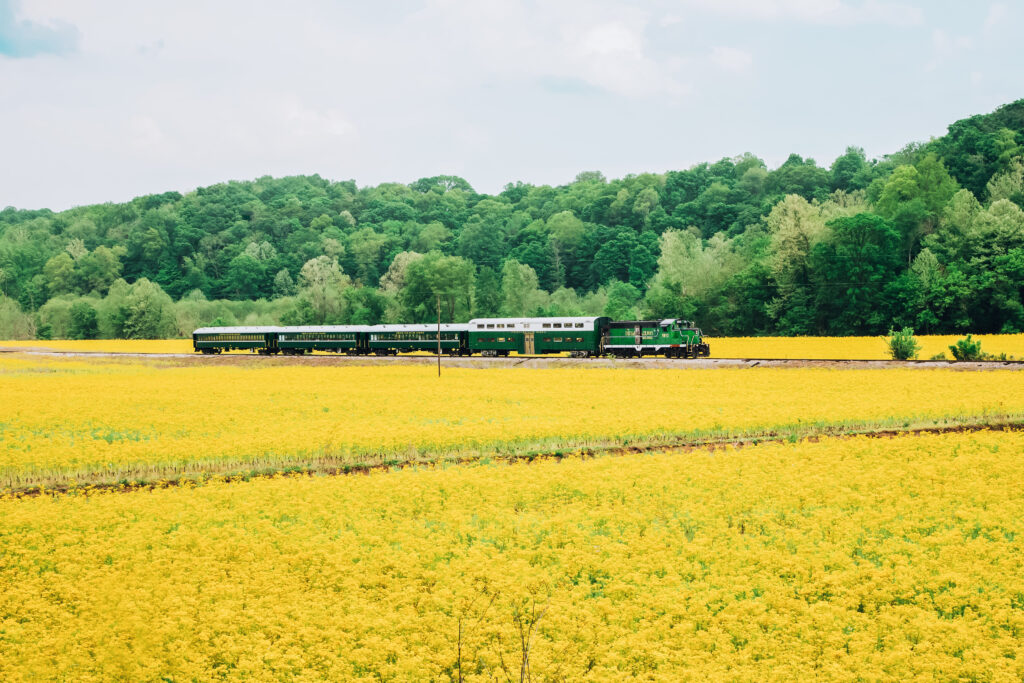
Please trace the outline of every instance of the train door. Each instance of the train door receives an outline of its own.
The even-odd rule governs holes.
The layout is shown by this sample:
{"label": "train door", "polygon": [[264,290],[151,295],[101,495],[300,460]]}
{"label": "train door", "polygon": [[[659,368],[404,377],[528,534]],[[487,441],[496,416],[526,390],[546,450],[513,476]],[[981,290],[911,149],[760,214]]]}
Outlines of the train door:
{"label": "train door", "polygon": [[529,355],[534,355],[535,351],[534,332],[524,332],[524,354]]}
{"label": "train door", "polygon": [[634,333],[635,343],[639,347],[642,343],[642,333],[641,328],[638,324],[634,329]]}

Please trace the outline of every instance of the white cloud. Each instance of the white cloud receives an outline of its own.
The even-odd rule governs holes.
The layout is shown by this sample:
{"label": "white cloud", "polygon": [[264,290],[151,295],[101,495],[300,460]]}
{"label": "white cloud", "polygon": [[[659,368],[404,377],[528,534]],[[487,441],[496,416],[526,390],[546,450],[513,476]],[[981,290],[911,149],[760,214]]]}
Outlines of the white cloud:
{"label": "white cloud", "polygon": [[283,122],[288,133],[297,137],[318,138],[323,136],[336,137],[346,137],[354,131],[354,125],[337,109],[318,110],[302,103],[297,97],[291,97],[283,105]]}
{"label": "white cloud", "polygon": [[990,32],[1001,28],[1009,18],[1010,12],[1008,6],[1001,2],[995,2],[989,7],[983,27],[986,32]]}
{"label": "white cloud", "polygon": [[796,21],[817,24],[842,25],[867,24],[916,25],[923,22],[923,13],[920,8],[903,3],[869,0],[857,5],[841,0],[690,0],[690,4],[706,11],[723,14],[736,18],[754,20]]}
{"label": "white cloud", "polygon": [[437,35],[448,36],[450,42],[441,51],[471,51],[474,57],[465,63],[462,77],[483,80],[498,76],[533,81],[549,78],[578,79],[594,87],[625,97],[644,97],[667,93],[677,95],[688,89],[678,79],[670,61],[660,59],[652,53],[645,34],[650,23],[649,12],[611,2],[586,2],[582,0],[554,3],[507,0],[480,0],[474,1],[434,0],[415,16],[415,36],[407,36],[416,44],[430,38],[422,47],[427,52],[438,49],[433,39]]}
{"label": "white cloud", "polygon": [[937,28],[932,31],[931,40],[932,56],[925,66],[925,71],[931,71],[936,69],[946,62],[961,53],[973,47],[973,40],[967,36],[952,36],[942,29]]}
{"label": "white cloud", "polygon": [[129,123],[131,145],[137,152],[148,153],[159,147],[164,141],[164,135],[157,122],[149,116],[132,116]]}
{"label": "white cloud", "polygon": [[710,59],[714,64],[724,70],[734,72],[744,72],[750,69],[754,60],[750,53],[740,49],[726,46],[717,46],[711,52]]}

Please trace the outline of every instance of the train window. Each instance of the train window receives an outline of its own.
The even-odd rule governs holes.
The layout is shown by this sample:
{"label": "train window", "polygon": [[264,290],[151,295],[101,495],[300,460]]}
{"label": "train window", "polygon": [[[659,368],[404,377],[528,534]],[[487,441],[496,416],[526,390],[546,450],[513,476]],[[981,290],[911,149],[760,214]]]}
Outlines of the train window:
{"label": "train window", "polygon": [[581,343],[585,340],[581,337],[577,337],[576,340],[579,343]]}
{"label": "train window", "polygon": [[575,326],[577,328],[582,328],[584,327],[584,323],[576,323]]}
{"label": "train window", "polygon": [[551,342],[551,338],[549,337],[544,337],[543,340],[545,342]]}
{"label": "train window", "polygon": [[557,343],[560,343],[564,340],[560,337],[556,337],[553,341]]}
{"label": "train window", "polygon": [[477,324],[477,329],[483,329],[485,328],[484,324]]}
{"label": "train window", "polygon": [[493,324],[488,324],[487,327],[488,329],[492,329],[496,326]]}
{"label": "train window", "polygon": [[562,323],[554,323],[553,326],[555,328],[560,328],[562,327]]}
{"label": "train window", "polygon": [[543,325],[542,323],[542,328],[550,328],[552,324],[548,323],[544,323]]}

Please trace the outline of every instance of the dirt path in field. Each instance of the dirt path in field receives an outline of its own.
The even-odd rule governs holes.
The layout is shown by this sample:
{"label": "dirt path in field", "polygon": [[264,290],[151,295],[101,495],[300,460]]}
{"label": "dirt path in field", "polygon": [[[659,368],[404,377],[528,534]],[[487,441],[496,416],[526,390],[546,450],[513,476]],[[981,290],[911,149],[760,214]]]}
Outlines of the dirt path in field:
{"label": "dirt path in field", "polygon": [[886,439],[923,435],[993,431],[1024,431],[1024,420],[1012,420],[950,425],[911,426],[904,428],[866,428],[862,429],[826,428],[801,434],[778,432],[703,440],[680,438],[673,441],[634,445],[610,444],[553,451],[525,452],[513,454],[481,453],[475,456],[428,456],[414,460],[383,460],[371,463],[349,463],[324,458],[314,463],[297,462],[261,471],[246,470],[243,463],[221,463],[215,472],[199,470],[146,481],[132,481],[121,478],[117,481],[98,472],[91,478],[79,478],[74,481],[51,481],[30,486],[0,489],[0,500],[36,497],[44,495],[87,494],[99,492],[127,492],[202,485],[211,482],[244,482],[255,478],[366,475],[416,467],[478,465],[484,462],[509,464],[517,462],[558,462],[568,459],[592,459],[600,457],[617,457],[656,452],[666,452],[679,455],[749,447],[765,443],[798,442],[802,441],[817,442],[827,438],[846,439],[859,437]]}
{"label": "dirt path in field", "polygon": [[[671,359],[653,357],[636,359],[547,357],[543,356],[511,356],[506,358],[460,357],[442,356],[442,368],[509,368],[533,369],[542,368],[622,368],[645,369],[709,369],[770,367],[779,368],[880,369],[892,368],[949,369],[961,371],[1024,370],[1024,361],[989,361],[967,362],[922,360],[900,361],[891,360],[731,358]],[[386,356],[351,356],[319,353],[311,356],[288,357],[238,353],[209,356],[191,353],[129,353],[62,351],[39,347],[0,347],[0,353],[18,353],[36,356],[170,361],[174,365],[236,365],[363,366],[400,365],[437,366],[437,357],[424,355]]]}

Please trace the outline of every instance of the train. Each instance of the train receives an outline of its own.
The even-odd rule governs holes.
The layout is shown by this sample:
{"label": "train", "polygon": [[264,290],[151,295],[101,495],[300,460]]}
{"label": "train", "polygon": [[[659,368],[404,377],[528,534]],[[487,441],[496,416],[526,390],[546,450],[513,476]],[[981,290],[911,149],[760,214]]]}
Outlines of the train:
{"label": "train", "polygon": [[678,319],[614,321],[607,317],[479,318],[458,324],[406,324],[236,327],[207,327],[196,329],[192,335],[194,352],[216,355],[225,351],[246,350],[265,355],[301,355],[318,351],[356,355],[392,355],[415,352],[438,352],[454,356],[480,355],[486,357],[508,356],[512,353],[523,355],[567,354],[579,358],[606,356],[625,357],[664,356],[670,358],[710,357],[710,347],[699,328],[691,321]]}

